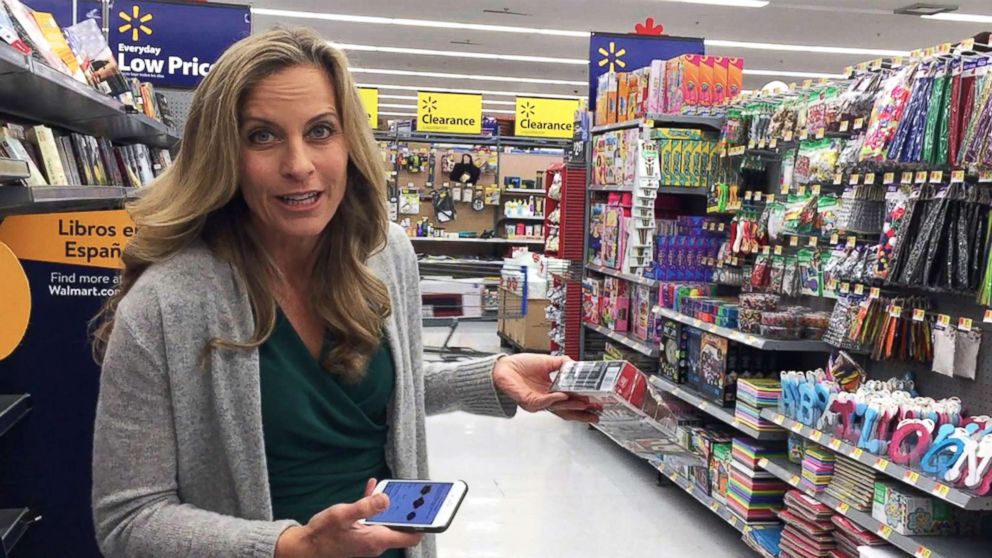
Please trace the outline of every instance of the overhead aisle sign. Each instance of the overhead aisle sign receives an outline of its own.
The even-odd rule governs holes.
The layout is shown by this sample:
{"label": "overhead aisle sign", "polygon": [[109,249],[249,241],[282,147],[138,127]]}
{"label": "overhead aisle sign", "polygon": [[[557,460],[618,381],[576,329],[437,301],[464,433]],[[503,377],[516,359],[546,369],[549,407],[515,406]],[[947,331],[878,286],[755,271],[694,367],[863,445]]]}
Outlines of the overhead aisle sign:
{"label": "overhead aisle sign", "polygon": [[367,113],[370,126],[374,131],[378,126],[378,107],[379,93],[378,89],[370,88],[359,88],[359,93],[361,101]]}
{"label": "overhead aisle sign", "polygon": [[578,100],[558,99],[550,99],[534,97],[516,97],[516,107],[515,136],[546,138],[558,138],[571,139],[573,135],[573,130],[575,114],[579,104]]}
{"label": "overhead aisle sign", "polygon": [[417,113],[417,131],[428,132],[479,135],[481,131],[482,113],[482,96],[478,94],[458,94],[427,92],[418,92]]}

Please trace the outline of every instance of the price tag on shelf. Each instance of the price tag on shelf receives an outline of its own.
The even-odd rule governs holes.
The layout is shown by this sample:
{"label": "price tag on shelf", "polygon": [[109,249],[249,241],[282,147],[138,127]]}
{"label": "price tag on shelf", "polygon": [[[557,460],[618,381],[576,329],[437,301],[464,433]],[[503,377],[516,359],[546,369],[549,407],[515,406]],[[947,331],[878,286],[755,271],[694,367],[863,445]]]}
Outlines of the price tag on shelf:
{"label": "price tag on shelf", "polygon": [[854,285],[854,294],[859,295],[863,295],[865,287],[864,284],[859,283]]}
{"label": "price tag on shelf", "polygon": [[883,525],[879,528],[878,535],[884,539],[888,540],[892,533],[893,529],[887,525]]}
{"label": "price tag on shelf", "polygon": [[712,502],[710,507],[712,511],[716,512],[720,509],[720,505],[719,502],[713,501],[715,502]]}
{"label": "price tag on shelf", "polygon": [[721,222],[718,225],[718,231],[720,232],[724,232],[725,228],[725,223]]}
{"label": "price tag on shelf", "polygon": [[917,484],[920,478],[920,474],[915,471],[908,471],[904,474],[903,479],[904,481],[914,486]]}
{"label": "price tag on shelf", "polygon": [[848,248],[852,248],[856,247],[857,243],[857,237],[855,236],[850,236],[847,238],[847,242],[846,244]]}
{"label": "price tag on shelf", "polygon": [[878,298],[882,295],[881,294],[880,288],[876,287],[875,287],[870,290],[870,298]]}
{"label": "price tag on shelf", "polygon": [[790,239],[790,246],[795,247],[799,246],[799,237],[797,236],[791,236]]}
{"label": "price tag on shelf", "polygon": [[884,472],[885,472],[890,462],[884,458],[878,458],[873,466],[878,470]]}
{"label": "price tag on shelf", "polygon": [[837,244],[839,241],[839,236],[837,233],[833,233],[830,238],[830,243],[833,244]]}
{"label": "price tag on shelf", "polygon": [[784,424],[786,418],[784,415],[778,414],[774,416],[773,422],[780,426]]}
{"label": "price tag on shelf", "polygon": [[883,175],[883,184],[888,185],[893,184],[895,181],[895,173],[893,172],[888,172]]}
{"label": "price tag on shelf", "polygon": [[705,401],[701,401],[699,404],[699,408],[704,411],[707,411],[709,408],[709,403]]}
{"label": "price tag on shelf", "polygon": [[796,422],[794,422],[791,426],[791,428],[790,428],[793,432],[798,433],[802,432],[803,427],[802,423]]}
{"label": "price tag on shelf", "polygon": [[753,191],[747,191],[745,194],[745,200],[749,201],[753,200]]}
{"label": "price tag on shelf", "polygon": [[763,192],[757,191],[755,191],[753,196],[755,201],[761,201],[763,197]]}
{"label": "price tag on shelf", "polygon": [[864,126],[864,118],[862,117],[858,117],[860,118],[855,119],[853,127],[854,130],[859,130],[863,128]]}
{"label": "price tag on shelf", "polygon": [[876,176],[875,173],[867,173],[864,180],[864,184],[869,185],[871,185],[875,183]]}
{"label": "price tag on shelf", "polygon": [[797,475],[792,475],[789,480],[789,484],[793,486],[798,486],[800,481],[800,477]]}
{"label": "price tag on shelf", "polygon": [[850,452],[850,457],[854,458],[855,459],[860,459],[864,453],[862,449],[860,448],[855,448]]}
{"label": "price tag on shelf", "polygon": [[964,331],[969,331],[972,329],[973,321],[971,318],[961,317],[958,323],[958,329]]}
{"label": "price tag on shelf", "polygon": [[932,551],[924,546],[919,546],[916,550],[914,554],[914,558],[932,558]]}
{"label": "price tag on shelf", "polygon": [[769,142],[769,148],[773,149],[777,148],[778,140],[777,138],[772,138]]}
{"label": "price tag on shelf", "polygon": [[837,510],[842,514],[847,514],[850,508],[850,505],[845,502],[840,502],[837,507]]}
{"label": "price tag on shelf", "polygon": [[758,148],[760,149],[764,149],[766,148],[768,143],[767,139],[761,139],[758,143]]}
{"label": "price tag on shelf", "polygon": [[814,236],[813,236],[809,238],[809,244],[808,242],[809,247],[817,247],[819,239],[818,237]]}
{"label": "price tag on shelf", "polygon": [[784,133],[784,141],[789,142],[793,141],[794,136],[794,132],[791,130],[789,130]]}
{"label": "price tag on shelf", "polygon": [[819,442],[822,440],[823,434],[820,430],[815,430],[811,433],[811,437],[814,441]]}
{"label": "price tag on shelf", "polygon": [[950,326],[950,323],[951,319],[949,315],[945,315],[941,314],[942,315],[938,315],[938,324],[946,328]]}
{"label": "price tag on shelf", "polygon": [[860,183],[861,177],[859,174],[851,174],[849,178],[849,185],[856,185]]}
{"label": "price tag on shelf", "polygon": [[849,130],[850,126],[850,121],[846,120],[845,120],[840,123],[839,131],[842,132],[846,132]]}
{"label": "price tag on shelf", "polygon": [[820,184],[814,184],[811,188],[811,190],[814,195],[818,195],[821,193],[822,189]]}
{"label": "price tag on shelf", "polygon": [[843,182],[843,174],[839,172],[834,175],[833,185],[838,186],[842,184]]}
{"label": "price tag on shelf", "polygon": [[900,318],[902,315],[902,310],[903,310],[901,306],[892,305],[889,309],[889,315],[894,318]]}
{"label": "price tag on shelf", "polygon": [[758,463],[759,467],[763,469],[767,467],[769,462],[767,458],[761,458]]}
{"label": "price tag on shelf", "polygon": [[840,289],[843,294],[849,294],[850,292],[851,287],[850,283],[846,282],[842,282],[844,283],[841,283],[841,289]]}
{"label": "price tag on shelf", "polygon": [[767,246],[762,247],[762,253],[766,255],[770,255],[771,253],[771,246]]}
{"label": "price tag on shelf", "polygon": [[783,247],[780,245],[776,245],[774,251],[775,255],[782,255],[783,251]]}
{"label": "price tag on shelf", "polygon": [[926,183],[928,176],[926,171],[918,171],[915,176],[915,183],[920,184]]}
{"label": "price tag on shelf", "polygon": [[805,186],[799,186],[797,192],[799,196],[805,196],[807,191],[806,186]]}
{"label": "price tag on shelf", "polygon": [[903,184],[912,184],[913,180],[913,173],[908,171],[902,173],[900,181]]}
{"label": "price tag on shelf", "polygon": [[842,448],[842,442],[839,438],[835,438],[830,441],[829,446],[832,450],[838,451]]}
{"label": "price tag on shelf", "polygon": [[965,170],[954,170],[951,175],[951,183],[963,183],[965,180]]}
{"label": "price tag on shelf", "polygon": [[755,139],[753,138],[749,140],[748,144],[748,148],[750,149],[754,149],[757,145],[757,143]]}
{"label": "price tag on shelf", "polygon": [[978,182],[982,183],[987,183],[992,182],[992,170],[980,171]]}
{"label": "price tag on shelf", "polygon": [[992,310],[986,310],[984,314],[983,321],[985,323],[992,323]]}
{"label": "price tag on shelf", "polygon": [[808,130],[804,128],[804,129],[800,130],[798,136],[799,141],[807,140],[809,136],[808,131]]}
{"label": "price tag on shelf", "polygon": [[939,170],[935,170],[930,173],[930,183],[938,183],[942,182],[943,178],[943,171]]}
{"label": "price tag on shelf", "polygon": [[825,132],[826,132],[825,128],[818,128],[816,132],[816,139],[823,139],[825,136]]}
{"label": "price tag on shelf", "polygon": [[941,483],[937,483],[933,491],[933,494],[939,497],[944,498],[948,497],[951,488],[947,485]]}
{"label": "price tag on shelf", "polygon": [[786,195],[790,193],[790,189],[788,184],[782,184],[781,187],[780,192],[782,195]]}

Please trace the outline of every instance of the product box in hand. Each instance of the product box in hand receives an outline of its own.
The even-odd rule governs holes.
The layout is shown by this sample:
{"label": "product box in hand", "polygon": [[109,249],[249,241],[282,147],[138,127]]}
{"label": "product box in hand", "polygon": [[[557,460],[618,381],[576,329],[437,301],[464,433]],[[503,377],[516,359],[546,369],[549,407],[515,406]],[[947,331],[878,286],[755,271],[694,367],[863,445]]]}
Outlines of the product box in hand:
{"label": "product box in hand", "polygon": [[910,536],[933,535],[953,535],[957,533],[957,523],[951,505],[944,501],[921,493],[908,487],[885,482],[877,481],[874,486],[874,498],[872,508],[872,517],[882,523],[887,525],[900,534]]}
{"label": "product box in hand", "polygon": [[603,406],[603,413],[615,414],[626,411],[633,415],[641,416],[648,384],[646,375],[631,363],[626,361],[580,361],[566,363],[559,371],[550,389],[551,392],[561,392],[586,397],[592,402]]}

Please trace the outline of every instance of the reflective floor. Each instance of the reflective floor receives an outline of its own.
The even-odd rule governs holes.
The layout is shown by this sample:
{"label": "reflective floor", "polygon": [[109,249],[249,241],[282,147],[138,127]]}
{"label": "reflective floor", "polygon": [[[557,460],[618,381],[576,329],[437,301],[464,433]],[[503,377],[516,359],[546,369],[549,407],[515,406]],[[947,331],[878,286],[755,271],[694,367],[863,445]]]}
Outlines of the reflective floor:
{"label": "reflective floor", "polygon": [[[464,479],[470,486],[469,494],[450,531],[438,537],[440,558],[641,557],[751,558],[756,555],[740,541],[740,534],[676,486],[658,487],[654,470],[618,447],[601,434],[582,425],[565,423],[553,415],[520,413],[514,420],[500,420],[458,413],[428,418],[427,426],[433,479]],[[462,324],[451,343],[494,352],[499,349],[494,324]],[[432,329],[424,336],[427,343],[441,343],[447,331]]]}

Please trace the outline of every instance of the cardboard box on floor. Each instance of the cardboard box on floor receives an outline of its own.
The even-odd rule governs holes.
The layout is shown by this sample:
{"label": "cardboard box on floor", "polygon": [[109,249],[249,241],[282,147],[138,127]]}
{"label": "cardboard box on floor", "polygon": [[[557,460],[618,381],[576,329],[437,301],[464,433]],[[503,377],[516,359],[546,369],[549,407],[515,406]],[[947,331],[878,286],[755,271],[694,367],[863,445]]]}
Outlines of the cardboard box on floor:
{"label": "cardboard box on floor", "polygon": [[521,317],[523,300],[521,296],[501,288],[499,294],[499,312],[498,331],[526,350],[546,352],[550,351],[550,339],[548,335],[550,324],[545,315],[545,311],[549,304],[548,300],[532,299],[527,300],[527,314]]}

